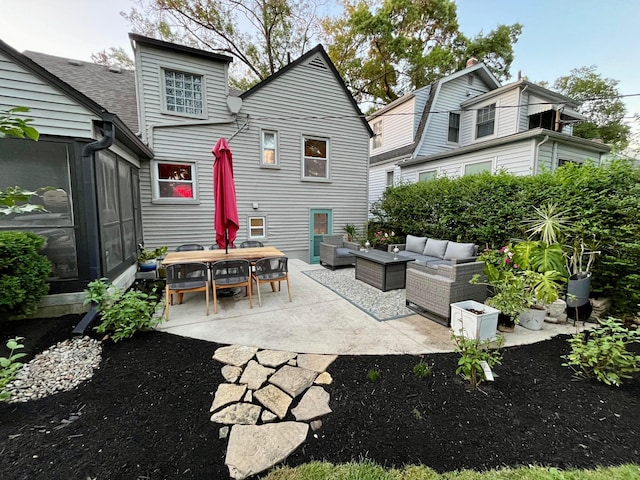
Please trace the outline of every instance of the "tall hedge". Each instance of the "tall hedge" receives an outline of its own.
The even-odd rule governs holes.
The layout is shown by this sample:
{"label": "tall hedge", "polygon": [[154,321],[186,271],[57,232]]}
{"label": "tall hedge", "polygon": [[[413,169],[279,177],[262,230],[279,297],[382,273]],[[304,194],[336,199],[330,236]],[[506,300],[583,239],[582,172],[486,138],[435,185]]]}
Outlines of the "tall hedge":
{"label": "tall hedge", "polygon": [[388,188],[372,209],[378,228],[404,235],[411,234],[469,242],[498,247],[512,239],[525,237],[522,222],[534,214],[534,208],[549,200],[558,204],[579,231],[587,238],[594,236],[600,241],[602,253],[597,259],[593,269],[594,277],[592,286],[594,293],[613,297],[615,308],[624,313],[639,312],[640,296],[640,170],[627,160],[615,160],[598,166],[588,162],[582,165],[567,164],[555,171],[534,176],[520,177],[502,172],[495,174],[485,173],[453,179],[445,178]]}
{"label": "tall hedge", "polygon": [[51,272],[51,264],[45,256],[39,253],[45,243],[43,238],[30,232],[5,231],[0,233],[0,317],[12,315],[28,315],[35,312],[39,300],[47,293],[49,288],[47,280]]}

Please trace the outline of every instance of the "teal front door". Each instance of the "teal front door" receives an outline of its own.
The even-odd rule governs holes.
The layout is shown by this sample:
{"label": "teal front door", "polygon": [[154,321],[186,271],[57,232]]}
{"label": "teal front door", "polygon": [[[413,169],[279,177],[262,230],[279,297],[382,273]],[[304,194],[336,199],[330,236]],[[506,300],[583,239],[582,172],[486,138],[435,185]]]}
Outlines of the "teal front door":
{"label": "teal front door", "polygon": [[324,235],[331,233],[332,215],[332,211],[328,209],[312,209],[310,212],[310,264],[316,264],[320,262],[320,244]]}

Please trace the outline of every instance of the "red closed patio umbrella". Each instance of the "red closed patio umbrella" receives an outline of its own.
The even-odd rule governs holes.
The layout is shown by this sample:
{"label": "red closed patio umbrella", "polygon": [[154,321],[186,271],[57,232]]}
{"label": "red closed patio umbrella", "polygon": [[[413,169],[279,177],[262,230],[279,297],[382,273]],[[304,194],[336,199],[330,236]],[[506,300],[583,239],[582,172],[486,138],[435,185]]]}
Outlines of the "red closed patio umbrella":
{"label": "red closed patio umbrella", "polygon": [[232,154],[225,138],[220,138],[212,150],[215,159],[213,168],[215,213],[214,222],[216,233],[216,242],[220,248],[225,248],[226,253],[228,253],[228,246],[234,248],[234,244],[239,226],[239,222],[236,199],[232,160]]}

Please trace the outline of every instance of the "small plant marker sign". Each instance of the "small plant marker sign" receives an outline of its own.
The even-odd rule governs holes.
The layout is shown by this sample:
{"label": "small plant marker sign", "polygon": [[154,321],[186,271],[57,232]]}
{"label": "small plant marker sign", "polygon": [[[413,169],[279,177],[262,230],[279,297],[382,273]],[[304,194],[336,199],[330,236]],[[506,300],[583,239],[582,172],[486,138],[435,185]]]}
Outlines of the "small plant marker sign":
{"label": "small plant marker sign", "polygon": [[489,365],[486,361],[482,360],[480,361],[484,374],[485,380],[488,381],[494,381],[494,377],[491,369]]}

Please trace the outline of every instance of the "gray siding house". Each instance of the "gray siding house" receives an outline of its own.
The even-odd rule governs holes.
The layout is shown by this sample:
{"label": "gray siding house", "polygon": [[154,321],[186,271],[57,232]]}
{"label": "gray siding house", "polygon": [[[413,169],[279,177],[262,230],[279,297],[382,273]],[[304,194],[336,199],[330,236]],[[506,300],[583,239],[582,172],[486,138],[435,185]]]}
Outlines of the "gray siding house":
{"label": "gray siding house", "polygon": [[453,177],[481,172],[502,170],[518,175],[538,174],[543,169],[554,169],[566,162],[583,162],[588,159],[598,162],[610,151],[609,147],[601,143],[572,136],[572,124],[585,119],[575,110],[579,104],[569,98],[522,79],[502,87],[484,64],[470,62],[466,68],[406,95],[384,107],[367,119],[376,135],[372,140],[369,179],[369,207],[380,198],[386,187],[400,181],[426,181],[437,176]]}
{"label": "gray siding house", "polygon": [[215,242],[213,188],[213,147],[221,136],[227,139],[232,150],[240,224],[237,243],[250,238],[278,248],[291,257],[310,262],[319,261],[319,240],[323,234],[341,233],[345,223],[364,224],[367,218],[367,186],[370,127],[323,48],[318,46],[244,93],[228,89],[229,57],[131,34],[135,57],[135,72],[33,52],[20,53],[0,40],[0,111],[24,105],[41,135],[40,141],[0,138],[0,189],[17,185],[30,190],[53,185],[56,194],[45,200],[46,213],[0,218],[0,229],[25,229],[47,237],[47,255],[54,265],[50,291],[61,296],[53,303],[76,303],[89,280],[104,277],[128,286],[136,275],[136,245],[176,247],[184,243],[200,243],[208,247]]}

